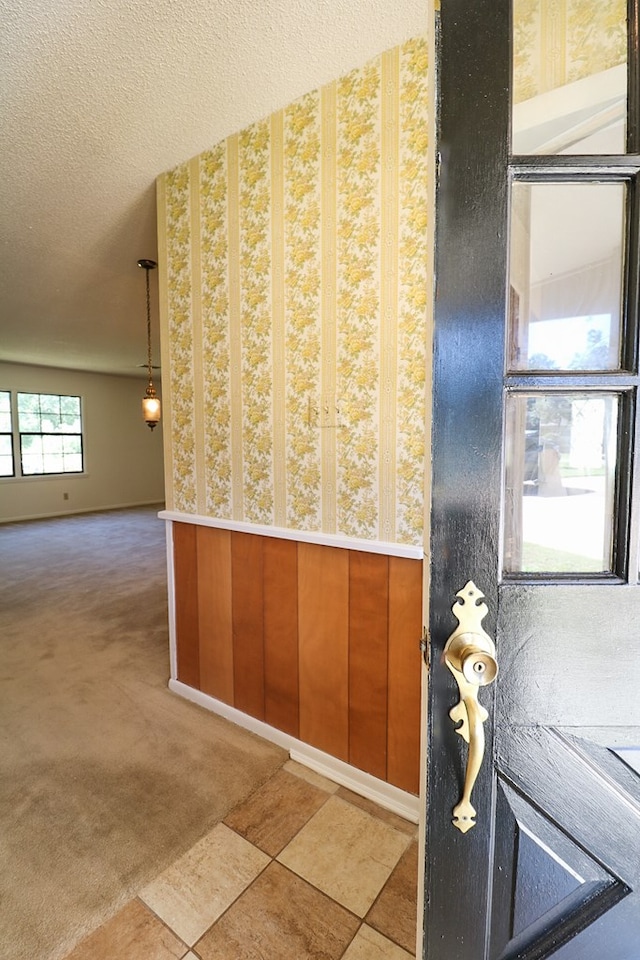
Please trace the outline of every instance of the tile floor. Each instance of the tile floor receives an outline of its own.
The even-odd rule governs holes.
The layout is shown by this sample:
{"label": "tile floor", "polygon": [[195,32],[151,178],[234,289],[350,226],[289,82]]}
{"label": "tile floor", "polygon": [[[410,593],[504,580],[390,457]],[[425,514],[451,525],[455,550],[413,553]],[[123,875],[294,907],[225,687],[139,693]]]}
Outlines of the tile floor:
{"label": "tile floor", "polygon": [[73,950],[66,960],[299,960],[409,960],[415,956],[417,861],[417,827],[290,760],[262,787],[120,911]]}

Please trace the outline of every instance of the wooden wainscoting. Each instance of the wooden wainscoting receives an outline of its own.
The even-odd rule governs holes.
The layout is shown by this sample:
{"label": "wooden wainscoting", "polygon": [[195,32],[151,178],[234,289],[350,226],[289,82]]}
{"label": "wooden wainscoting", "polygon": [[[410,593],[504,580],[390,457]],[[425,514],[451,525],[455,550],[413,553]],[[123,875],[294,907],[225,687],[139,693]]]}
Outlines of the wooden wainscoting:
{"label": "wooden wainscoting", "polygon": [[177,658],[178,680],[339,759],[413,794],[419,792],[419,770],[422,561],[175,522],[173,526]]}

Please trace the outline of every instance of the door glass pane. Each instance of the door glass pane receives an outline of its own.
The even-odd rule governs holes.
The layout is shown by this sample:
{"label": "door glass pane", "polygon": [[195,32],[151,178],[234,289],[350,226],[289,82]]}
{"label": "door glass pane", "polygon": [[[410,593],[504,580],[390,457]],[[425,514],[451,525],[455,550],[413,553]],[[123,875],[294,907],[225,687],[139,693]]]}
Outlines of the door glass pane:
{"label": "door glass pane", "polygon": [[620,361],[623,265],[623,243],[626,189],[625,184],[565,183],[532,184],[517,181],[512,185],[509,276],[510,284],[510,367],[514,370],[550,369],[579,370],[606,370],[618,368]]}
{"label": "door glass pane", "polygon": [[553,0],[513,0],[513,87],[512,152],[516,154],[619,154],[625,152],[627,100],[627,43],[626,0]]}
{"label": "door glass pane", "polygon": [[590,573],[612,571],[612,558],[618,397],[613,395],[568,393],[556,394],[512,394],[507,399],[506,476],[504,559],[504,572],[552,572]]}

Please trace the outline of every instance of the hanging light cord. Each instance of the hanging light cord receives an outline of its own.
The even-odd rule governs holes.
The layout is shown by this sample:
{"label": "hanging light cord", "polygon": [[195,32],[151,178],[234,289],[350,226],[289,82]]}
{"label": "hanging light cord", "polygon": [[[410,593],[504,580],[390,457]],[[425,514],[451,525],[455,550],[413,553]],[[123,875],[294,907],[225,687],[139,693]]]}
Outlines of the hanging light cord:
{"label": "hanging light cord", "polygon": [[146,300],[147,322],[147,335],[148,357],[148,372],[150,385],[152,380],[152,364],[151,341],[151,324],[150,301],[149,267],[146,267]]}
{"label": "hanging light cord", "polygon": [[149,382],[148,395],[154,395],[152,380],[152,360],[151,337],[151,318],[150,295],[150,286],[149,271],[157,266],[155,261],[148,259],[141,259],[137,261],[139,267],[144,268],[146,273],[146,302],[147,324],[147,365]]}
{"label": "hanging light cord", "polygon": [[157,265],[155,261],[147,259],[138,260],[138,266],[146,270],[146,301],[147,323],[147,357],[148,385],[142,403],[144,420],[152,431],[160,420],[160,401],[156,394],[152,378],[151,320],[149,270],[154,269]]}

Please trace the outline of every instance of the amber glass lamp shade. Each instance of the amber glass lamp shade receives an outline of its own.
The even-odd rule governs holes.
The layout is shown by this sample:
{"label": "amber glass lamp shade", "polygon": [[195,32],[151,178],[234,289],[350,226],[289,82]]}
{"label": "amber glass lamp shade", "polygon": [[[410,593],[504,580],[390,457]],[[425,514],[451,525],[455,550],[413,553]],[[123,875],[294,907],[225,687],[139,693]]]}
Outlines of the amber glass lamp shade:
{"label": "amber glass lamp shade", "polygon": [[152,431],[161,419],[161,404],[160,400],[156,395],[155,389],[150,379],[145,396],[142,400],[142,407],[144,420]]}

